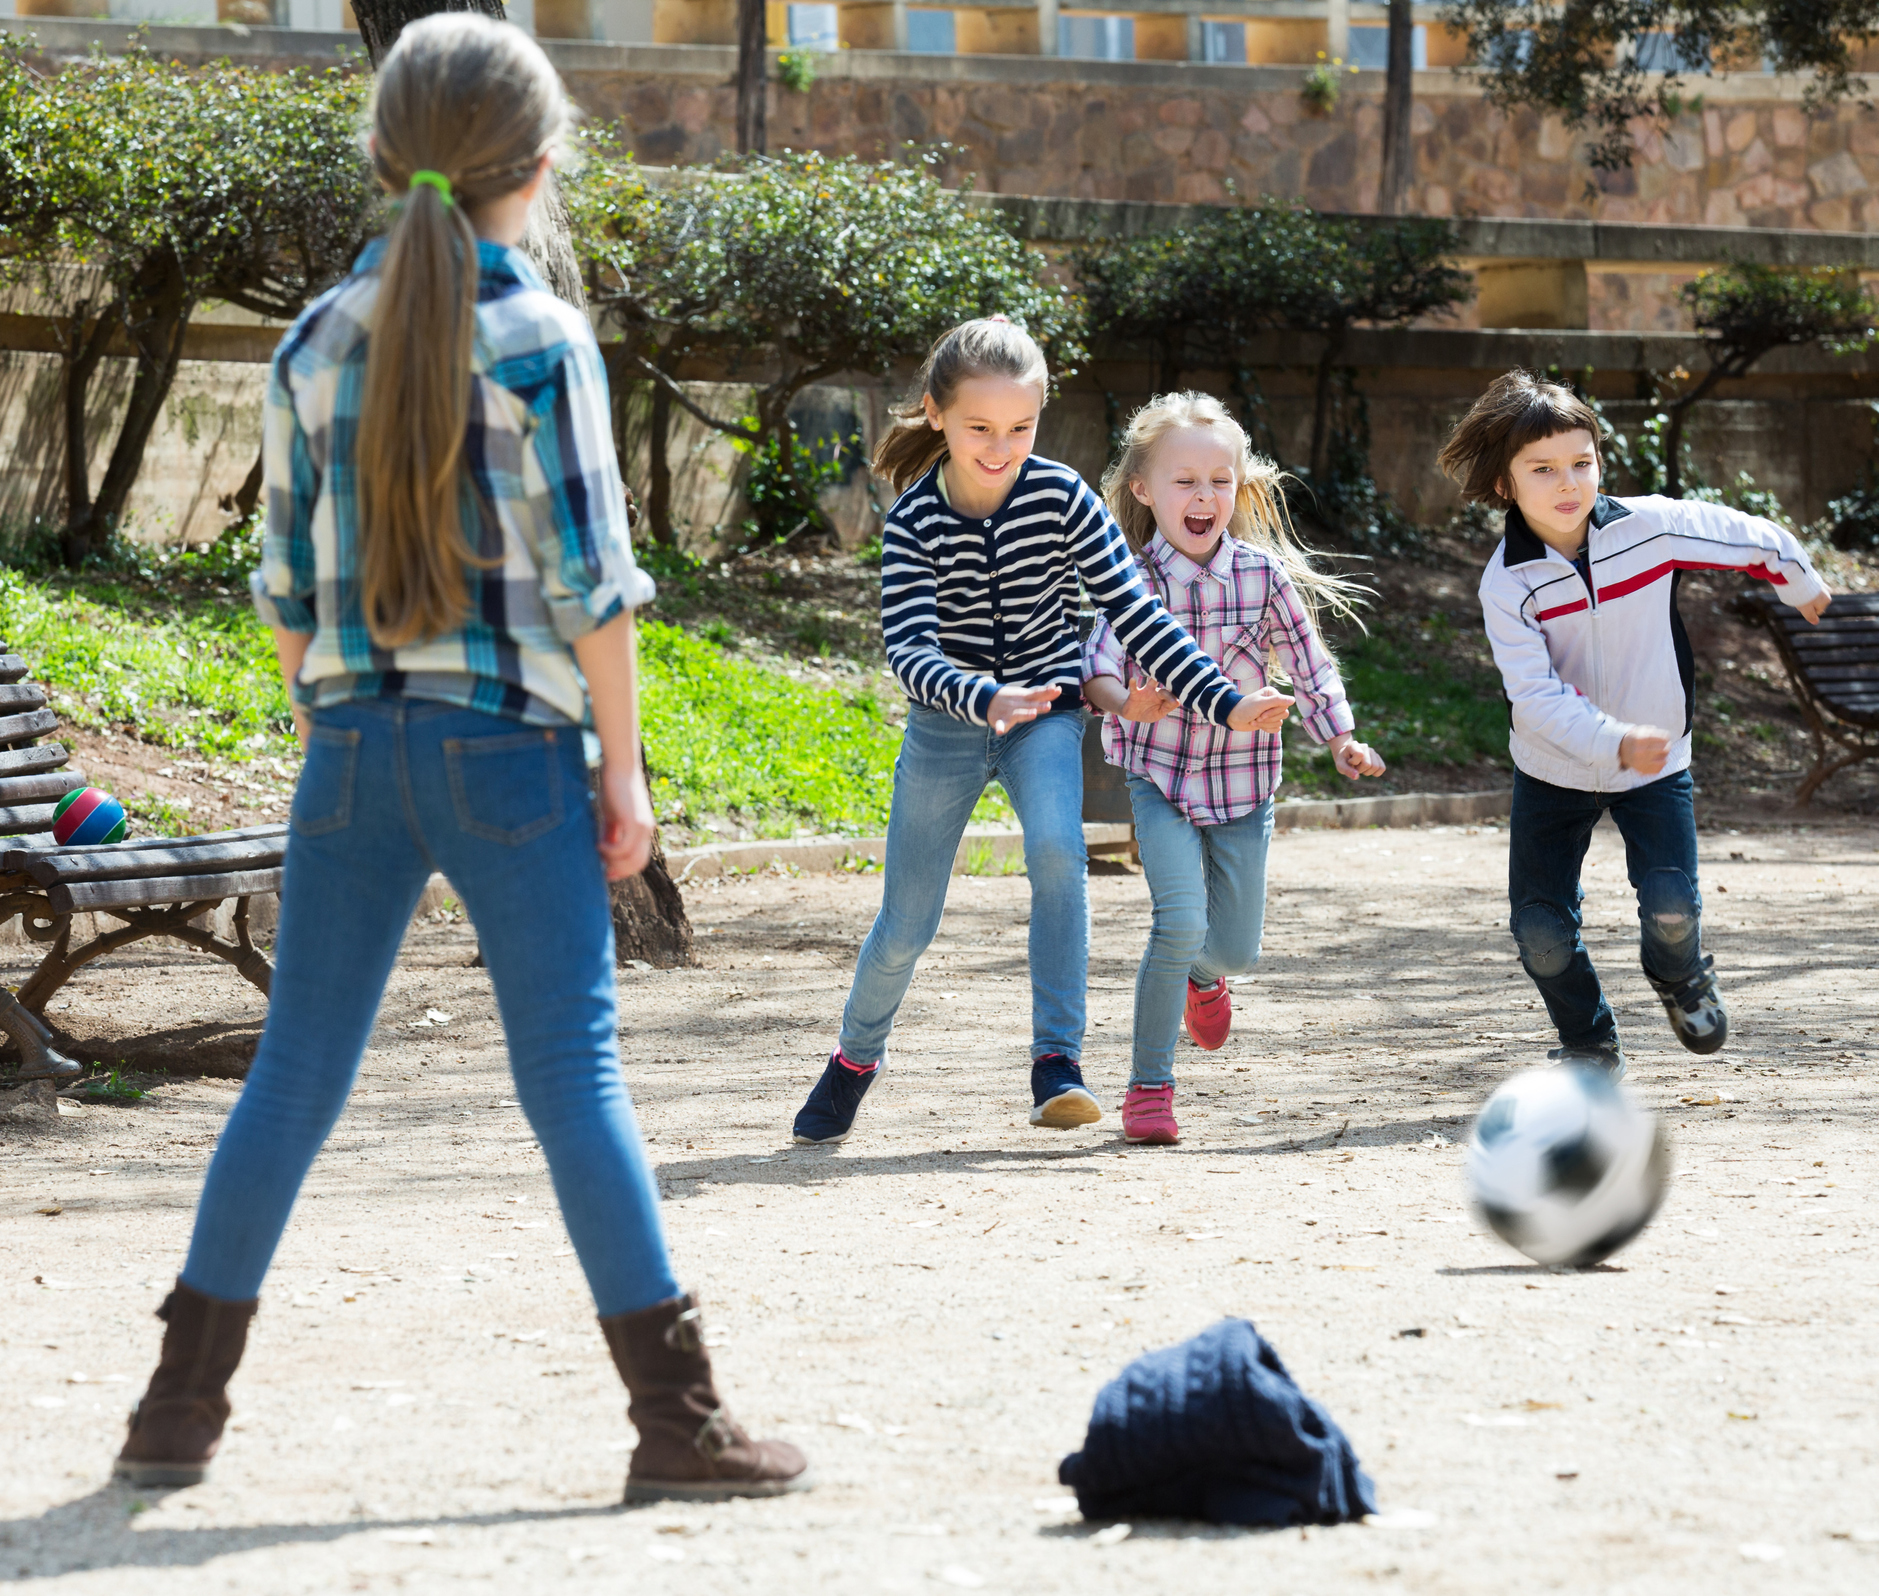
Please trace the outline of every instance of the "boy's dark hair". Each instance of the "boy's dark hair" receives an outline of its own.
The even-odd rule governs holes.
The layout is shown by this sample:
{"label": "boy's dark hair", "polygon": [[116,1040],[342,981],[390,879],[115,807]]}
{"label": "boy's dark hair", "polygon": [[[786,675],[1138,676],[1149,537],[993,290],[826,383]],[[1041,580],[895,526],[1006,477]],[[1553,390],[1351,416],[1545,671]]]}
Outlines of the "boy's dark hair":
{"label": "boy's dark hair", "polygon": [[1522,370],[1511,371],[1496,379],[1457,426],[1437,458],[1443,472],[1459,483],[1464,499],[1508,508],[1514,501],[1501,490],[1513,458],[1530,443],[1563,433],[1582,430],[1591,434],[1596,454],[1606,429],[1593,407],[1568,389]]}

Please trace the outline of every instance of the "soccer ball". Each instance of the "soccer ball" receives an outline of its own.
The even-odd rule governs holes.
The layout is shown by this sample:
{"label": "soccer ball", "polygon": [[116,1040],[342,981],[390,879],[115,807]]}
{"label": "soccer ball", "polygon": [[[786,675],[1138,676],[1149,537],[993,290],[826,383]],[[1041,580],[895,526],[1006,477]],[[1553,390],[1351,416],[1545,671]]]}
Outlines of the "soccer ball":
{"label": "soccer ball", "polygon": [[1598,1068],[1565,1065],[1527,1070],[1513,1076],[1496,1089],[1476,1121],[1466,1166],[1476,1209],[1499,1236],[1539,1264],[1585,1266],[1606,1258],[1634,1238],[1653,1217],[1665,1193],[1670,1159],[1667,1141],[1656,1118]]}

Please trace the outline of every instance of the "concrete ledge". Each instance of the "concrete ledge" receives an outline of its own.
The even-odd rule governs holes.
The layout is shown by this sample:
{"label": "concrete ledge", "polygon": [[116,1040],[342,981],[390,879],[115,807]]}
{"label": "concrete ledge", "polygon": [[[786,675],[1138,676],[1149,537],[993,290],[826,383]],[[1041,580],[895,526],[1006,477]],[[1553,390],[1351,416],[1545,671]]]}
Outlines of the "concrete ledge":
{"label": "concrete ledge", "polygon": [[1410,794],[1344,799],[1283,801],[1274,806],[1274,831],[1311,828],[1400,828],[1424,825],[1457,825],[1504,818],[1510,814],[1512,791],[1508,789],[1488,792],[1452,794]]}
{"label": "concrete ledge", "polygon": [[[1511,790],[1458,794],[1410,794],[1382,797],[1282,802],[1275,806],[1275,830],[1468,824],[1505,817],[1510,812]],[[677,883],[775,867],[813,873],[830,872],[866,862],[885,864],[885,838],[810,837],[763,842],[739,842],[676,850],[667,854],[668,869]],[[954,860],[954,873],[1002,866],[1007,860],[1022,859],[1022,835],[1018,832],[974,828],[967,830]],[[1093,855],[1129,852],[1133,828],[1126,824],[1085,824],[1085,845]]]}

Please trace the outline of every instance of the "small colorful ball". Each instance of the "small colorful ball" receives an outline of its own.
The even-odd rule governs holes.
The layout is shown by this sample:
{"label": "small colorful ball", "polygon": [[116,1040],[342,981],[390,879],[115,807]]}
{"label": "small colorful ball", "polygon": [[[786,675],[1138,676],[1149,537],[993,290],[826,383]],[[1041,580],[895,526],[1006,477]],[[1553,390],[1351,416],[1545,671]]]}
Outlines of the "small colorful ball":
{"label": "small colorful ball", "polygon": [[53,831],[55,841],[61,846],[109,844],[123,840],[127,825],[125,810],[115,797],[95,787],[86,787],[67,794],[55,807]]}

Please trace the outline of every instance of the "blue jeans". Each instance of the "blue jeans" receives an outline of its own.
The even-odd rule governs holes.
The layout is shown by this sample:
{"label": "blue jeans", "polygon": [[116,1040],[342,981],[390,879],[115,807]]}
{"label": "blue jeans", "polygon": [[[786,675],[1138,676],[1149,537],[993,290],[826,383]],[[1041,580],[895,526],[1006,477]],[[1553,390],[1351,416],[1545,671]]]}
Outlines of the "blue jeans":
{"label": "blue jeans", "polygon": [[1087,865],[1081,822],[1083,714],[1076,710],[1051,712],[1004,735],[919,706],[911,705],[904,740],[896,762],[881,908],[861,950],[841,1026],[839,1046],[856,1063],[879,1060],[917,962],[939,929],[957,849],[972,811],[989,781],[998,780],[1009,794],[1023,830],[1024,855],[1031,892],[1029,956],[1033,1006],[1032,1060],[1053,1054],[1079,1059],[1085,1026],[1089,923]]}
{"label": "blue jeans", "polygon": [[1615,1043],[1617,1026],[1582,938],[1580,873],[1592,832],[1602,814],[1609,812],[1624,841],[1629,880],[1638,895],[1642,965],[1647,978],[1675,985],[1695,975],[1701,966],[1700,899],[1691,776],[1687,770],[1623,792],[1598,793],[1553,786],[1516,770],[1510,823],[1509,880],[1512,931],[1522,963],[1538,988],[1563,1044],[1579,1048]]}
{"label": "blue jeans", "polygon": [[438,703],[393,698],[319,709],[293,805],[271,1000],[261,1044],[211,1162],[182,1279],[209,1297],[243,1301],[256,1297],[305,1175],[345,1106],[401,941],[430,873],[443,871],[476,927],[507,1037],[518,1100],[546,1157],[566,1226],[602,1317],[632,1311],[679,1294],[661,1231],[657,1187],[646,1160],[618,1058],[613,929],[579,731],[538,728]]}
{"label": "blue jeans", "polygon": [[1266,896],[1266,869],[1274,816],[1270,798],[1240,819],[1214,826],[1196,826],[1150,781],[1132,774],[1126,779],[1135,816],[1136,838],[1153,905],[1151,933],[1136,980],[1131,1085],[1160,1086],[1174,1081],[1173,1061],[1190,979],[1203,987],[1251,970],[1260,957]]}

